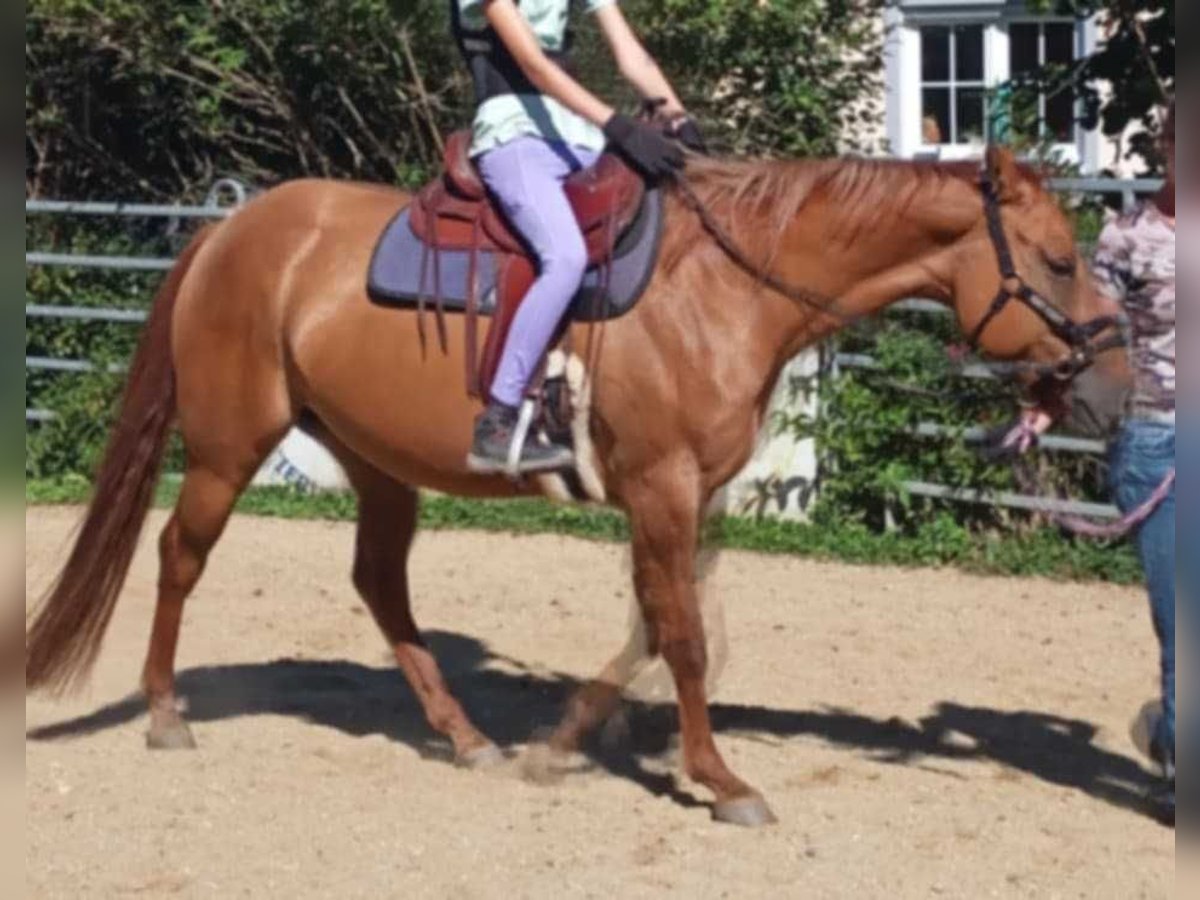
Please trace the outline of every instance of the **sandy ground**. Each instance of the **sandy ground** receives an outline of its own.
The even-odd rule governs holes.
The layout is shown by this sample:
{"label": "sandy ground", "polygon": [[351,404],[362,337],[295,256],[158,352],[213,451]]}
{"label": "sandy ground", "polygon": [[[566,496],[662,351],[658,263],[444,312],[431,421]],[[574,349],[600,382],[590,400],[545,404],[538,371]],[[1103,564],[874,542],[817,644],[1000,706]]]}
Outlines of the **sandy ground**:
{"label": "sandy ground", "polygon": [[[30,697],[26,707],[27,886],[36,897],[755,897],[1169,897],[1175,881],[1175,836],[1140,810],[1147,777],[1127,734],[1129,720],[1154,690],[1154,648],[1143,597],[1134,589],[972,577],[952,572],[857,568],[777,557],[726,553],[713,578],[725,602],[732,653],[712,713],[730,765],[764,792],[781,821],[766,830],[744,831],[710,822],[706,796],[680,778],[669,713],[633,704],[624,738],[617,729],[567,778],[551,787],[525,783],[512,767],[488,775],[458,770],[434,738],[346,578],[354,531],[349,525],[240,518],[232,523],[187,611],[180,656],[180,679],[200,750],[151,754],[142,746],[145,718],[134,696],[148,632],[156,567],[145,541],[88,691],[67,701]],[[413,560],[417,612],[457,692],[484,730],[513,750],[555,720],[569,691],[602,663],[622,639],[630,599],[624,550],[565,538],[442,533],[421,536]],[[61,560],[77,511],[34,509],[26,517],[26,580],[32,596]]]}

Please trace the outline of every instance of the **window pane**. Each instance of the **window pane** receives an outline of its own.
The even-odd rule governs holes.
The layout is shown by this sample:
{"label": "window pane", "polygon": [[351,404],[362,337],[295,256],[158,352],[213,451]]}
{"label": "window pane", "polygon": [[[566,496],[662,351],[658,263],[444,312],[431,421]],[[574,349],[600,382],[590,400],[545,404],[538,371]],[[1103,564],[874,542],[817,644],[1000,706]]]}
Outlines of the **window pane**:
{"label": "window pane", "polygon": [[922,77],[923,81],[940,81],[944,82],[949,80],[949,51],[950,31],[949,27],[929,27],[921,29]]}
{"label": "window pane", "polygon": [[1074,99],[1073,92],[1067,88],[1055,94],[1047,96],[1045,104],[1046,117],[1045,126],[1047,134],[1053,137],[1056,142],[1067,143],[1074,141]]}
{"label": "window pane", "polygon": [[1075,27],[1070,23],[1054,23],[1045,25],[1045,60],[1046,64],[1068,65],[1074,61]]}
{"label": "window pane", "polygon": [[958,131],[954,143],[981,143],[984,139],[984,91],[980,88],[963,88],[956,91],[957,127]]}
{"label": "window pane", "polygon": [[956,81],[983,81],[983,26],[979,25],[955,26]]}
{"label": "window pane", "polygon": [[1016,77],[1029,74],[1039,69],[1038,46],[1038,26],[1034,24],[1011,24],[1010,29],[1010,64],[1012,77]]}
{"label": "window pane", "polygon": [[925,88],[923,92],[923,112],[922,131],[924,144],[942,144],[950,141],[950,92],[948,88]]}

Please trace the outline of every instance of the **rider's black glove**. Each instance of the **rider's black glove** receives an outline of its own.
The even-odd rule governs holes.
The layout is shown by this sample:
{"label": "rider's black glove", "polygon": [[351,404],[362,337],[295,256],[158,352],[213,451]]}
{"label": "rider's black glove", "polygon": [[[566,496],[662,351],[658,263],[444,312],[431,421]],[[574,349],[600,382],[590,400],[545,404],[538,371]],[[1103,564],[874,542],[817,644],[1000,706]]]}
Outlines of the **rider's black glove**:
{"label": "rider's black glove", "polygon": [[684,166],[684,155],[678,146],[655,127],[635,120],[618,112],[612,116],[603,128],[606,138],[628,163],[648,179],[659,180],[672,174]]}
{"label": "rider's black glove", "polygon": [[702,155],[707,155],[708,151],[707,145],[701,132],[695,121],[689,117],[684,117],[676,122],[671,129],[671,135],[688,149]]}

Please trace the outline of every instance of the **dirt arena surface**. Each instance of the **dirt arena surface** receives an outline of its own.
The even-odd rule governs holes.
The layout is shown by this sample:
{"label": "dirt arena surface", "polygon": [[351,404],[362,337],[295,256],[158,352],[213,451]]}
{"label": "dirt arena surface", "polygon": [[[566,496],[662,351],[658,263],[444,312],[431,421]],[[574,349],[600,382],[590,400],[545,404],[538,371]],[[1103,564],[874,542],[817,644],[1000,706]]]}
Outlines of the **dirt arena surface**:
{"label": "dirt arena surface", "polygon": [[[732,768],[765,792],[781,823],[761,831],[712,824],[703,794],[681,779],[668,712],[640,704],[560,783],[541,787],[521,780],[516,763],[487,775],[456,769],[433,736],[348,580],[352,525],[236,518],[216,551],[185,618],[178,670],[200,750],[152,754],[143,747],[145,716],[135,690],[148,636],[156,571],[153,540],[145,540],[88,690],[65,701],[31,696],[26,705],[27,886],[33,897],[853,897],[1167,897],[1175,887],[1175,836],[1139,811],[1148,778],[1128,737],[1128,722],[1154,690],[1154,648],[1145,601],[1137,589],[974,577],[948,571],[863,568],[727,552],[713,576],[726,608],[731,654],[712,713]],[[485,731],[514,752],[556,719],[570,690],[602,664],[623,639],[630,598],[627,554],[622,548],[570,539],[445,532],[421,535],[412,557],[415,607],[456,692]],[[30,509],[26,521],[26,584],[34,597],[62,560],[78,510]]]}

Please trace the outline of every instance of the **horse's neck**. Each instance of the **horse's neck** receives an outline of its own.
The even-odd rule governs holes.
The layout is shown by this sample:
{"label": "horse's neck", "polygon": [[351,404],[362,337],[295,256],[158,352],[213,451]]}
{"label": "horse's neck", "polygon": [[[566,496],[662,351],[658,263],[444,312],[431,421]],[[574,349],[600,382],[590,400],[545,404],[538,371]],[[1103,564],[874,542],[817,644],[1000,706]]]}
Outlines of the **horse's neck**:
{"label": "horse's neck", "polygon": [[[955,178],[927,179],[919,189],[901,193],[901,185],[913,186],[913,177],[898,166],[895,210],[839,204],[836,197],[814,195],[786,229],[768,268],[774,278],[816,298],[829,298],[836,313],[824,316],[799,300],[775,290],[755,278],[725,252],[681,254],[685,261],[669,275],[672,290],[662,291],[663,303],[642,306],[639,319],[643,328],[669,342],[659,351],[726,396],[729,410],[751,403],[764,409],[778,375],[792,357],[843,326],[847,319],[868,315],[895,301],[912,295],[948,299],[953,247],[979,216],[978,198],[968,183]],[[747,221],[732,220],[733,240],[746,251],[747,259],[757,264],[755,239],[766,232],[761,209],[747,212]],[[698,306],[698,316],[681,318],[675,298],[689,295]],[[696,333],[697,322],[704,322],[703,334]]]}
{"label": "horse's neck", "polygon": [[[803,211],[788,232],[779,255],[785,280],[827,297],[835,314],[821,316],[809,305],[793,303],[790,331],[779,350],[785,358],[840,329],[847,321],[871,315],[902,298],[920,297],[950,302],[955,246],[978,220],[978,201],[971,185],[958,179],[946,178],[905,194],[893,210],[842,205],[832,198],[821,197]],[[897,167],[897,179],[904,177],[903,168]]]}

